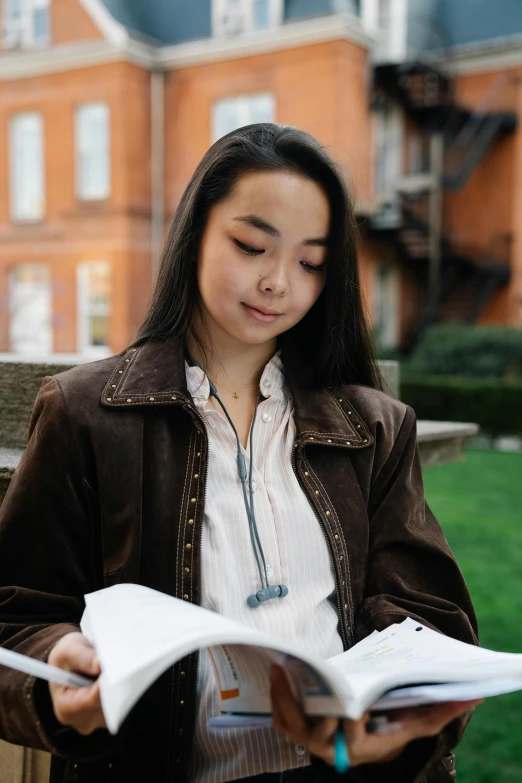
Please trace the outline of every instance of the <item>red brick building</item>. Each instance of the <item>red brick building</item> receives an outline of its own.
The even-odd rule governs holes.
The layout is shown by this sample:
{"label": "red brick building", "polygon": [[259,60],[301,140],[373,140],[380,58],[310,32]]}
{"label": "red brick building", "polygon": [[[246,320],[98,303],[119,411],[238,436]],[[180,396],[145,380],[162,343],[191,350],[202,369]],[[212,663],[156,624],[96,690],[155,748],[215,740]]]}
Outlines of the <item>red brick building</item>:
{"label": "red brick building", "polygon": [[494,25],[486,13],[490,2],[476,1],[472,25],[467,0],[456,6],[447,0],[182,0],[150,0],[146,4],[113,0],[0,0],[0,16],[3,20],[0,56],[0,350],[36,355],[59,353],[101,356],[124,347],[133,336],[147,304],[165,230],[191,174],[206,149],[220,134],[251,121],[270,120],[302,127],[318,137],[354,179],[362,230],[361,271],[368,308],[385,344],[403,343],[431,322],[448,318],[522,326],[522,55],[522,14],[513,0],[498,0]]}

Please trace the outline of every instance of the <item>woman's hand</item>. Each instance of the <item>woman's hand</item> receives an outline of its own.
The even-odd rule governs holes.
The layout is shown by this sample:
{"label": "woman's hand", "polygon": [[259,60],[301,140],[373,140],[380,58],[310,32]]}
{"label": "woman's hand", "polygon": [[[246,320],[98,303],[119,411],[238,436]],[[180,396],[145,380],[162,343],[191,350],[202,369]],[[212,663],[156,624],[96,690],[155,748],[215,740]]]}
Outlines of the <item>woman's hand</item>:
{"label": "woman's hand", "polygon": [[[82,735],[88,735],[98,728],[105,728],[106,726],[101,704],[99,686],[98,682],[94,681],[92,686],[77,688],[64,686],[53,683],[49,684],[50,691],[54,712],[57,719],[62,724],[73,728]],[[64,635],[52,649],[47,663],[72,672],[92,678],[99,676],[101,670],[98,658],[94,648],[82,633],[77,632]]]}
{"label": "woman's hand", "polygon": [[[401,724],[391,733],[380,734],[368,732],[366,726],[370,716],[368,712],[359,720],[343,720],[344,730],[351,766],[373,763],[382,763],[391,761],[401,754],[408,743],[419,738],[438,735],[446,725],[463,714],[482,700],[442,704],[393,712],[393,721]],[[339,723],[338,718],[323,718],[313,725],[309,723],[291,689],[284,669],[274,665],[271,671],[271,691],[273,722],[274,727],[294,741],[306,745],[311,753],[332,765],[334,761],[334,739]]]}

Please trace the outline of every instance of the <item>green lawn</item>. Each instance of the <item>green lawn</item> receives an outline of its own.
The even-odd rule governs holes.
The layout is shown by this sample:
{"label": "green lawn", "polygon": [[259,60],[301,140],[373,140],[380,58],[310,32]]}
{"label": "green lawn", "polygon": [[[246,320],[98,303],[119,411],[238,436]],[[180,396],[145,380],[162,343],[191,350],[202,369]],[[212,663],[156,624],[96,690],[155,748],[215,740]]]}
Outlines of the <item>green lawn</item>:
{"label": "green lawn", "polygon": [[[482,451],[469,449],[463,462],[424,470],[426,498],[444,530],[464,574],[476,608],[482,646],[512,652],[522,652],[522,455]],[[522,692],[488,699],[478,708],[457,751],[457,783],[522,783]]]}

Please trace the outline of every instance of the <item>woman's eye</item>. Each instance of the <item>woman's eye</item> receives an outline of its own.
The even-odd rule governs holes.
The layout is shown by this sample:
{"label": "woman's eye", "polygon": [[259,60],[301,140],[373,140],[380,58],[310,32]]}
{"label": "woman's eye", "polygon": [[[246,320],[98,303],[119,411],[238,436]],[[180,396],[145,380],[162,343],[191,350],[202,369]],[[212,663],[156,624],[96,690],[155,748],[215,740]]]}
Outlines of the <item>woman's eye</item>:
{"label": "woman's eye", "polygon": [[234,243],[238,246],[241,251],[249,255],[258,255],[264,253],[264,249],[260,248],[256,248],[248,245],[234,238]]}
{"label": "woman's eye", "polygon": [[306,269],[305,270],[311,273],[317,273],[323,271],[325,267],[325,264],[314,265],[307,262],[301,262],[302,266]]}

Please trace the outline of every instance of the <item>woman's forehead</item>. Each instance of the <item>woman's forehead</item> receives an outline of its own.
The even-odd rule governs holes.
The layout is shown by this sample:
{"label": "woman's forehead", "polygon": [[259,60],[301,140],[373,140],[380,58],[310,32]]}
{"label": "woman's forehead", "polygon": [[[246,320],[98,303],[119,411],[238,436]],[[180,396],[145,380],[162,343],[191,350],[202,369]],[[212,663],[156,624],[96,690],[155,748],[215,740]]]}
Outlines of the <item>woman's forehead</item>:
{"label": "woman's forehead", "polygon": [[245,217],[258,219],[282,234],[290,229],[301,232],[305,237],[321,237],[327,235],[330,213],[328,200],[322,188],[312,180],[291,172],[283,171],[273,172],[250,172],[240,176],[230,196],[218,205],[220,216],[238,223],[250,224],[255,227],[255,220],[245,220]]}

